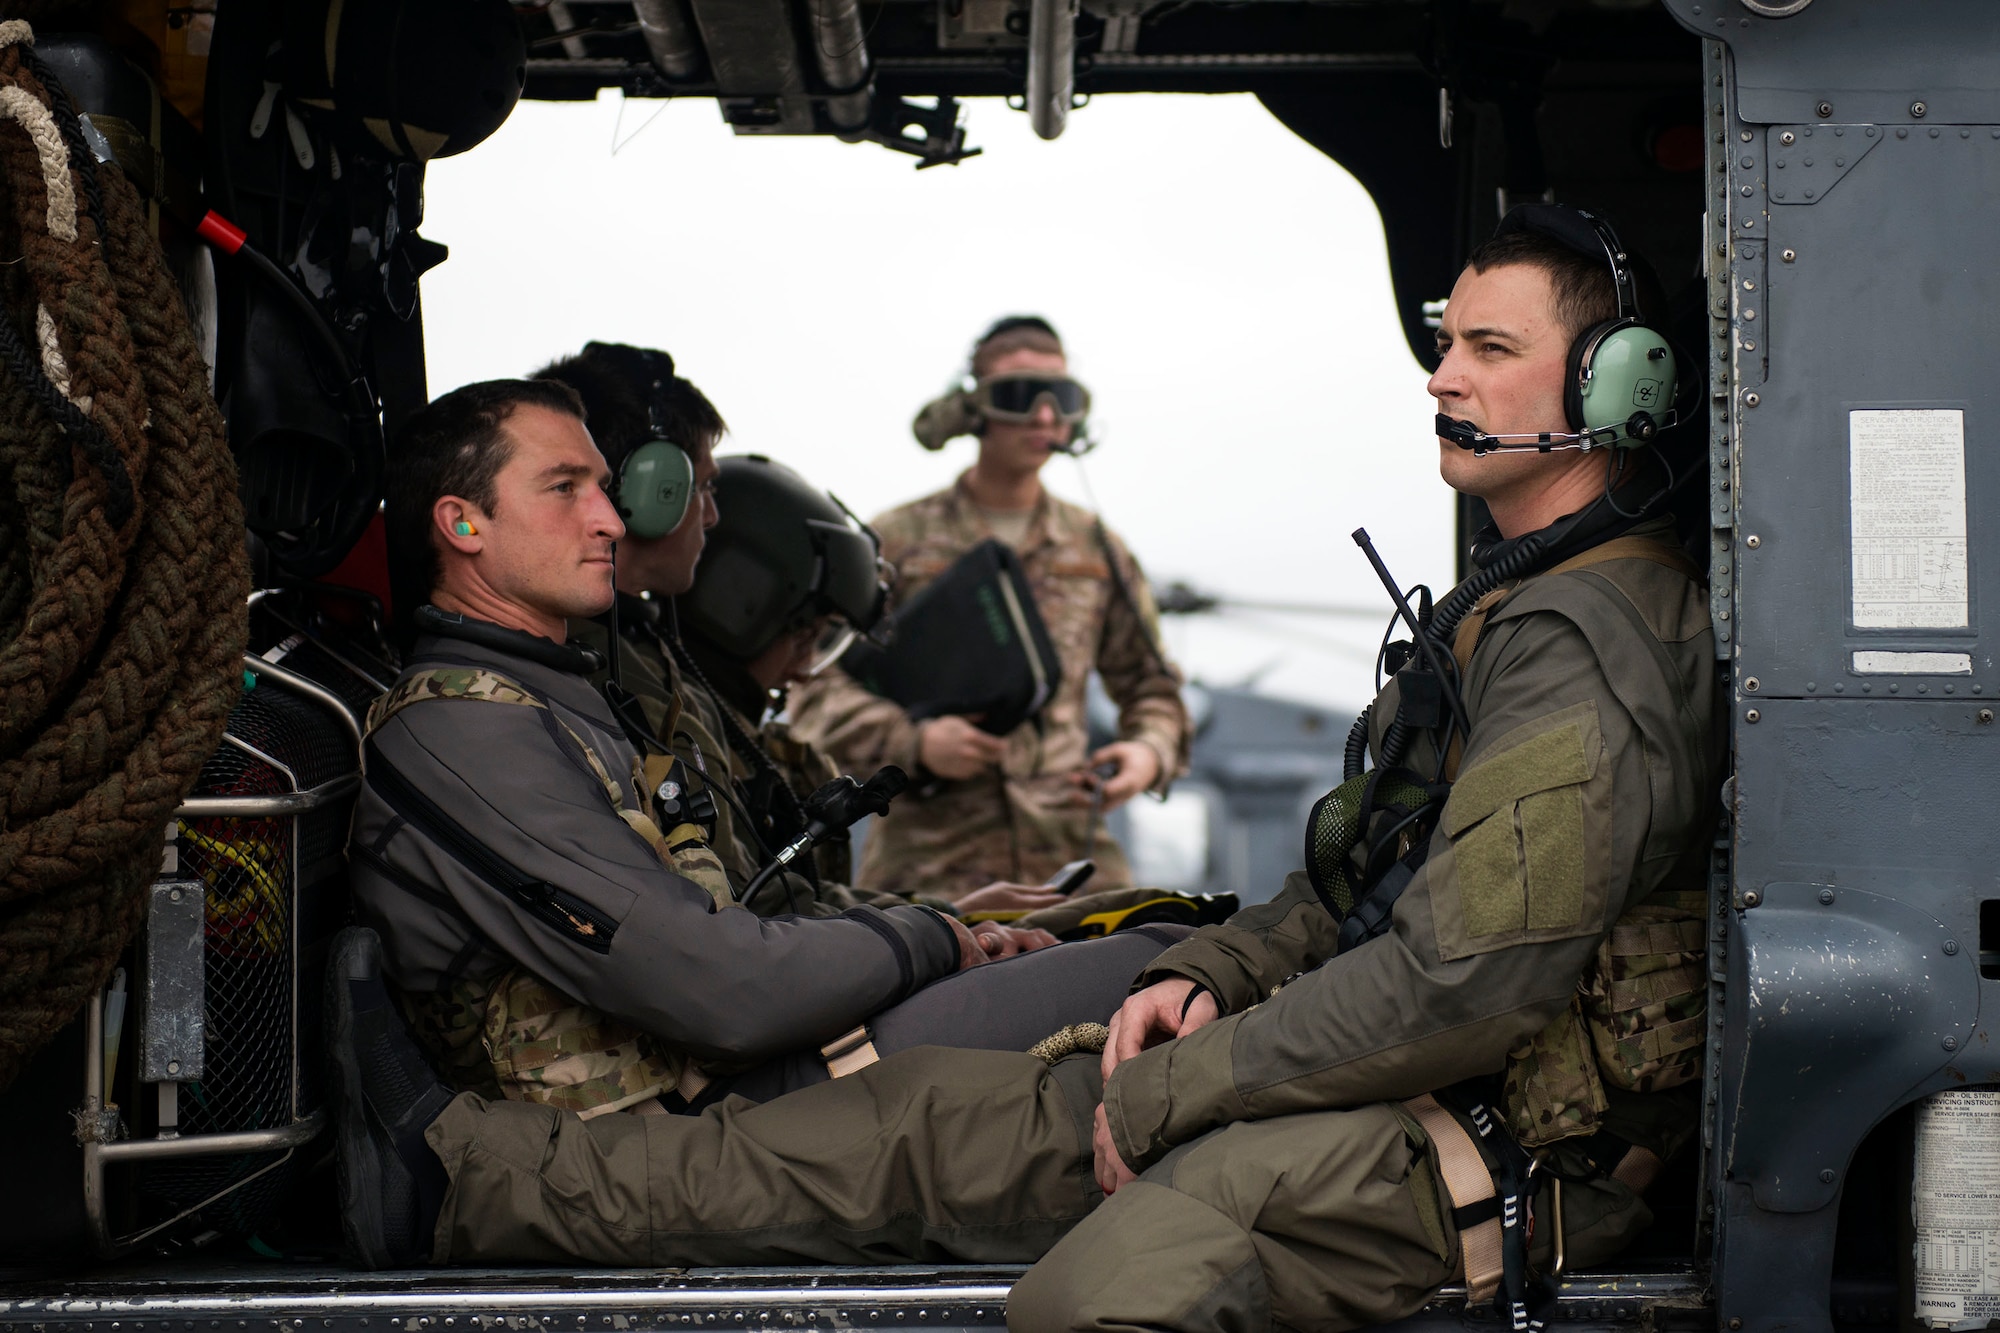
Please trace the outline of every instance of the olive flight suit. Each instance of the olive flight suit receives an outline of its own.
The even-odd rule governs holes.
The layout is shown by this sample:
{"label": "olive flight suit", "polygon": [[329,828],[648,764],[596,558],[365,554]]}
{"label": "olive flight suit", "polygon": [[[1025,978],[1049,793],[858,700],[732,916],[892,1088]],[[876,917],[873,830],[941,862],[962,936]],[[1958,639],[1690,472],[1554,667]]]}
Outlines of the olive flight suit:
{"label": "olive flight suit", "polygon": [[[1697,1069],[1702,1015],[1666,1015],[1618,1049],[1588,1046],[1580,1010],[1633,941],[1688,934],[1648,918],[1676,894],[1700,895],[1722,752],[1713,718],[1713,639],[1703,589],[1672,562],[1628,553],[1531,578],[1486,605],[1464,678],[1471,733],[1427,858],[1396,903],[1388,932],[1336,955],[1331,921],[1300,874],[1277,897],[1160,955],[1140,980],[1191,977],[1216,995],[1224,1017],[1123,1063],[1101,1093],[1111,1138],[1140,1179],[1103,1202],[1092,1179],[1091,1119],[1100,1097],[1096,1060],[916,1049],[763,1106],[727,1101],[697,1117],[579,1119],[462,1096],[427,1131],[452,1180],[432,1251],[440,1261],[575,1261],[620,1265],[1041,1259],[1010,1296],[1009,1325],[1022,1330],[1352,1328],[1414,1312],[1464,1264],[1437,1150],[1405,1099],[1505,1072],[1508,1128],[1576,1181],[1566,1195],[1568,1258],[1579,1266],[1609,1257],[1649,1221],[1629,1178],[1592,1173],[1582,1159],[1603,1132],[1663,1160],[1691,1133],[1698,1085],[1643,1091],[1662,1063]],[[1652,524],[1635,534],[1661,552],[1671,532]],[[1657,1009],[1644,995],[1620,1014]],[[1412,768],[1436,762],[1419,746]]]}
{"label": "olive flight suit", "polygon": [[[1062,668],[1061,687],[1039,716],[1012,731],[999,771],[906,793],[866,839],[857,883],[870,890],[955,898],[994,881],[1041,884],[1066,862],[1087,855],[1098,861],[1093,891],[1129,886],[1133,880],[1123,852],[1087,808],[1077,803],[1070,776],[1088,763],[1085,681],[1094,668],[1119,709],[1119,737],[1148,744],[1159,756],[1158,791],[1185,771],[1192,732],[1179,696],[1179,673],[1161,656],[1153,599],[1134,559],[1091,512],[1044,492],[1017,550]],[[889,762],[920,778],[916,724],[900,706],[870,692],[835,667],[792,693],[795,731],[851,772],[864,775]],[[896,598],[905,602],[993,532],[967,493],[963,476],[954,486],[874,519],[883,557],[897,568]]]}
{"label": "olive flight suit", "polygon": [[950,924],[920,907],[858,908],[836,919],[763,921],[727,906],[728,885],[703,883],[681,869],[643,781],[637,754],[583,673],[582,657],[519,634],[505,648],[428,635],[419,638],[401,679],[373,714],[349,848],[358,915],[382,937],[385,970],[421,1045],[452,1082],[590,1112],[636,1107],[685,1084],[696,1066],[739,1065],[822,1044],[958,967],[960,947]]}

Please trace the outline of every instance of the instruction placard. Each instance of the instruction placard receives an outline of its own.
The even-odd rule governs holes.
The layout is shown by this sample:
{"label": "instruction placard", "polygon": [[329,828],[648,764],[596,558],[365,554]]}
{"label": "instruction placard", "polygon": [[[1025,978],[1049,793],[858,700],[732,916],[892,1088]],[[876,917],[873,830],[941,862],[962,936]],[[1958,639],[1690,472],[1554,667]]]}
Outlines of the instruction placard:
{"label": "instruction placard", "polygon": [[1963,411],[1959,409],[1859,409],[1850,411],[1852,623],[1859,628],[1954,628],[1968,625],[1968,549],[1966,520]]}
{"label": "instruction placard", "polygon": [[1915,1225],[1914,1283],[1917,1320],[1937,1329],[1979,1329],[2000,1316],[2000,1089],[1954,1089],[1929,1098],[1918,1107],[1912,1205]]}

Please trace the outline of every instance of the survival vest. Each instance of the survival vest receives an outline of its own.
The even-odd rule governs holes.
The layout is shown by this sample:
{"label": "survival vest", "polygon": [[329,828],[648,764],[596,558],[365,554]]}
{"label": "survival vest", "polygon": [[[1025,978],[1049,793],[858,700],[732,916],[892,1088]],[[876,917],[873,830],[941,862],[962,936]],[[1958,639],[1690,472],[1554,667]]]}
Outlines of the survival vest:
{"label": "survival vest", "polygon": [[[1608,1104],[1604,1085],[1640,1092],[1670,1088],[1700,1078],[1707,1003],[1705,958],[1706,894],[1701,890],[1657,890],[1629,908],[1614,924],[1588,967],[1569,1007],[1537,1035],[1509,1053],[1500,1108],[1515,1141],[1530,1150],[1573,1136],[1595,1133]],[[1421,866],[1462,756],[1464,737],[1455,734],[1447,751],[1443,783],[1430,783],[1404,769],[1370,770],[1323,796],[1307,821],[1307,873],[1320,897],[1341,922],[1342,951],[1388,930],[1395,900]],[[1648,559],[1696,579],[1695,567],[1676,549],[1652,538],[1627,536],[1607,541],[1546,571],[1557,574],[1621,559]],[[1489,621],[1523,585],[1516,579],[1483,596],[1457,628],[1451,648],[1462,680]]]}
{"label": "survival vest", "polygon": [[[706,1081],[683,1056],[662,1047],[656,1039],[579,1002],[518,965],[481,980],[455,974],[431,995],[398,994],[405,1019],[449,1079],[459,1088],[549,1105],[587,1117],[635,1107],[667,1092]],[[598,780],[610,805],[670,869],[701,886],[721,910],[734,903],[726,877],[700,826],[681,822],[661,831],[648,773],[639,757],[632,761],[629,793],[587,740],[524,687],[491,669],[450,667],[417,672],[404,678],[369,710],[367,737],[403,709],[428,700],[469,700],[549,710]]]}

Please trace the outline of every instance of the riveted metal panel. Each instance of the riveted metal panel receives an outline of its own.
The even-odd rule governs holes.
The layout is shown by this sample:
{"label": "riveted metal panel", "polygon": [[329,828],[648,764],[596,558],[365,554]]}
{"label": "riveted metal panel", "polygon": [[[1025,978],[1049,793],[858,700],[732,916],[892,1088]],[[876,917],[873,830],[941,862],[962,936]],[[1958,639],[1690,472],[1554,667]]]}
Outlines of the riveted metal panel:
{"label": "riveted metal panel", "polygon": [[143,1000],[141,1019],[140,1078],[149,1082],[199,1080],[205,1072],[205,887],[201,880],[160,880],[151,887],[144,939]]}
{"label": "riveted metal panel", "polygon": [[[1991,342],[1979,336],[2000,300],[2000,273],[1989,260],[1991,206],[2000,196],[2000,127],[1936,126],[1824,126],[1760,158],[1759,174],[1776,178],[1778,159],[1797,166],[1846,158],[1846,168],[1830,167],[1809,202],[1797,180],[1772,186],[1764,242],[1733,276],[1738,342],[1754,341],[1769,357],[1767,377],[1746,376],[1736,389],[1740,424],[1739,523],[1759,543],[1740,552],[1739,679],[1757,678],[1762,696],[1984,696],[2000,690],[2000,668],[1987,638],[2000,626],[2000,583],[1982,574],[2000,567],[2000,527],[1982,513],[1981,499],[2000,498],[2000,381],[1991,374]],[[1918,629],[1856,628],[1851,602],[1849,412],[1873,408],[1962,410],[1970,583],[1969,625]],[[1855,670],[1855,653],[1883,651],[1968,655],[1971,673],[1872,679]]]}
{"label": "riveted metal panel", "polygon": [[[1728,42],[1734,60],[1737,112],[1747,122],[1764,125],[1829,118],[1878,123],[1912,120],[1911,103],[1920,101],[1931,120],[2000,121],[2000,92],[1992,76],[2000,57],[2000,32],[1988,0],[1812,0],[1790,16],[1766,17],[1736,0],[1670,0],[1669,7],[1689,30]],[[1818,116],[1820,103],[1830,103],[1830,117]]]}
{"label": "riveted metal panel", "polygon": [[[1984,638],[2000,621],[1991,574],[2000,558],[2000,397],[1990,313],[2000,292],[1987,234],[2000,203],[2000,19],[1990,6],[1945,0],[1810,0],[1801,4],[1666,0],[1684,27],[1713,39],[1706,61],[1711,421],[1726,449],[1710,473],[1718,650],[1731,658],[1732,822],[1713,917],[1707,1186],[1714,1222],[1717,1323],[1733,1331],[1830,1329],[1834,1238],[1849,1161],[1867,1133],[1894,1109],[1939,1087],[2000,1080],[1982,1016],[1992,1011],[1976,959],[1979,900],[1999,896],[2000,839],[1986,810],[2000,772],[2000,671]],[[1963,560],[1918,560],[1922,628],[1880,629],[1854,622],[1886,617],[1855,608],[1851,412],[1878,409],[1962,413]],[[1936,503],[1927,540],[1951,541],[1960,453],[1950,429],[1919,439],[1925,419],[1903,418],[1912,431],[1876,456],[1868,519],[1909,493]],[[1909,484],[1925,456],[1945,481],[1927,498]]]}

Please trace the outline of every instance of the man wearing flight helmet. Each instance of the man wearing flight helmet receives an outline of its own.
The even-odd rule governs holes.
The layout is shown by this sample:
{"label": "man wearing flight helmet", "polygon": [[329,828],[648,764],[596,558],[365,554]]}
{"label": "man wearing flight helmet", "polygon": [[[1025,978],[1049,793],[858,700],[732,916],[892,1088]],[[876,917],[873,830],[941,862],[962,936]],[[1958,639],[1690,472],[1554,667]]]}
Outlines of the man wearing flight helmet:
{"label": "man wearing flight helmet", "polygon": [[[1475,574],[1436,605],[1403,669],[1367,712],[1350,778],[1321,803],[1360,813],[1279,895],[1168,950],[1146,971],[1096,1054],[910,1051],[755,1110],[723,1109],[662,1135],[605,1120],[585,1124],[459,1099],[428,1131],[453,1180],[435,1234],[451,1258],[665,1264],[756,1263],[782,1253],[830,1262],[1039,1259],[1006,1302],[1010,1327],[1032,1330],[1350,1328],[1409,1316],[1456,1277],[1521,1330],[1546,1315],[1537,1266],[1602,1262],[1647,1228],[1646,1193],[1698,1124],[1705,1020],[1706,871],[1723,757],[1708,599],[1665,514],[1675,486],[1700,468],[1656,439],[1696,394],[1637,299],[1631,260],[1603,220],[1577,210],[1529,205],[1472,254],[1446,307],[1433,379],[1440,473],[1493,515],[1472,549]],[[723,1155],[727,1187],[688,1189],[685,1164]]]}
{"label": "man wearing flight helmet", "polygon": [[[875,538],[830,498],[789,469],[758,454],[721,459],[717,490],[727,521],[718,526],[692,587],[669,604],[680,633],[676,644],[690,687],[716,715],[739,769],[744,810],[732,812],[749,825],[738,845],[758,848],[757,862],[735,868],[747,884],[765,862],[806,827],[804,800],[840,774],[834,763],[767,714],[782,710],[787,688],[805,680],[879,622],[888,593],[878,566]],[[883,895],[855,895],[844,886],[853,878],[845,831],[820,843],[761,890],[751,909],[799,911],[812,902],[833,911]]]}
{"label": "man wearing flight helmet", "polygon": [[[697,877],[722,901],[739,900],[759,870],[804,829],[803,801],[835,774],[828,760],[765,719],[774,692],[825,658],[811,649],[823,630],[836,648],[880,619],[884,598],[874,535],[792,471],[766,461],[729,460],[733,513],[720,503],[724,469],[713,454],[728,426],[710,400],[660,350],[593,342],[537,373],[576,389],[588,413],[590,429],[614,474],[614,488],[627,531],[616,553],[618,655],[612,662],[606,625],[581,623],[576,637],[607,657],[597,683],[608,688],[646,760],[649,790],[667,784],[687,817],[667,832],[679,863],[706,861],[713,869]],[[861,902],[889,906],[923,894],[861,894],[849,890],[844,836],[822,844],[823,855],[781,875],[747,904],[760,913],[834,914]],[[1046,905],[1051,894],[994,884],[968,910],[1027,909]],[[986,928],[981,938],[997,956],[1049,942],[1045,934]]]}
{"label": "man wearing flight helmet", "polygon": [[[1052,455],[1074,448],[1089,408],[1089,393],[1069,374],[1062,343],[1045,319],[1019,315],[998,321],[975,343],[969,368],[973,382],[926,407],[914,426],[920,442],[934,450],[961,433],[980,440],[975,464],[948,489],[891,511],[872,522],[898,575],[896,597],[905,603],[980,541],[997,538],[1016,550],[1061,663],[1061,687],[1040,714],[1005,736],[990,735],[972,718],[950,715],[919,720],[834,668],[794,695],[795,728],[856,772],[893,762],[931,781],[917,799],[906,798],[868,835],[858,881],[868,888],[959,897],[992,879],[1040,883],[1069,860],[1088,855],[1098,863],[1093,890],[1128,886],[1132,879],[1123,854],[1097,817],[1143,791],[1160,791],[1185,769],[1191,729],[1179,696],[1179,674],[1161,653],[1152,598],[1134,559],[1094,514],[1047,493],[1039,474]],[[1084,702],[1086,680],[1095,669],[1119,709],[1118,738],[1094,753],[1089,751]]]}

